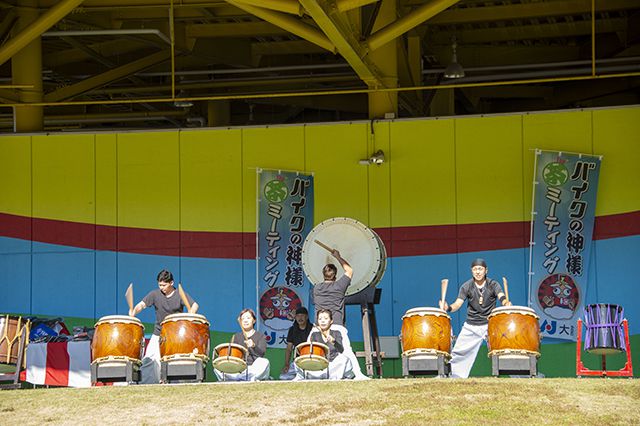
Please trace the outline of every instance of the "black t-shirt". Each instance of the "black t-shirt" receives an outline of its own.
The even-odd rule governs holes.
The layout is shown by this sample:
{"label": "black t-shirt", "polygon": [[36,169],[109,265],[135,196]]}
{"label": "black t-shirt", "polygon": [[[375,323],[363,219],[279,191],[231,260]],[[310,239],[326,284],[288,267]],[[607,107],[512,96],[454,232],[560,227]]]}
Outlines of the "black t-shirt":
{"label": "black t-shirt", "polygon": [[299,344],[307,341],[307,339],[313,327],[308,321],[304,329],[300,329],[299,325],[295,321],[294,324],[289,328],[287,336],[287,343],[291,343],[295,348]]}
{"label": "black t-shirt", "polygon": [[[463,300],[468,300],[467,319],[468,323],[474,325],[483,325],[488,323],[488,317],[495,308],[498,294],[502,292],[500,284],[496,281],[486,277],[485,283],[482,289],[478,288],[472,279],[468,280],[461,286],[458,297]],[[482,306],[479,304],[481,295],[483,300]]]}
{"label": "black t-shirt", "polygon": [[328,360],[333,361],[338,355],[344,351],[344,347],[342,341],[342,335],[339,331],[335,330],[329,330],[329,334],[336,340],[333,343],[325,342],[322,335],[319,331],[314,331],[309,337],[309,342],[317,342],[322,343],[328,346],[329,350]]}
{"label": "black t-shirt", "polygon": [[247,359],[247,365],[252,365],[256,359],[260,357],[264,357],[267,347],[267,342],[264,333],[256,332],[249,338],[253,341],[254,345],[252,348],[247,348],[244,336],[242,332],[238,332],[233,335],[232,342],[240,345],[244,347],[248,350]]}
{"label": "black t-shirt", "polygon": [[340,278],[335,281],[326,281],[315,285],[313,291],[313,295],[316,313],[321,309],[329,309],[332,313],[333,324],[340,325],[344,325],[344,318],[345,296],[347,289],[351,282],[351,278],[343,274]]}
{"label": "black t-shirt", "polygon": [[[177,290],[174,290],[172,294],[168,297],[163,294],[160,289],[155,289],[147,294],[142,300],[147,307],[155,306],[156,318],[153,334],[156,335],[160,335],[161,331],[161,324],[167,315],[183,312],[184,305]],[[195,301],[187,294],[186,295],[191,306]]]}

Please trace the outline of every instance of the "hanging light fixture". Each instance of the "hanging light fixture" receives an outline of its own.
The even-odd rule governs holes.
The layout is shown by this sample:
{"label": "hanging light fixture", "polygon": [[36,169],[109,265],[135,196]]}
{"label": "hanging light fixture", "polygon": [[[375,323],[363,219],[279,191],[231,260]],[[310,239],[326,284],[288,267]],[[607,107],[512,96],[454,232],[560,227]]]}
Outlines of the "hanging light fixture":
{"label": "hanging light fixture", "polygon": [[451,79],[461,78],[465,76],[464,68],[458,63],[457,58],[457,52],[456,54],[457,44],[456,38],[454,35],[452,38],[452,59],[450,63],[446,68],[444,72],[444,77]]}

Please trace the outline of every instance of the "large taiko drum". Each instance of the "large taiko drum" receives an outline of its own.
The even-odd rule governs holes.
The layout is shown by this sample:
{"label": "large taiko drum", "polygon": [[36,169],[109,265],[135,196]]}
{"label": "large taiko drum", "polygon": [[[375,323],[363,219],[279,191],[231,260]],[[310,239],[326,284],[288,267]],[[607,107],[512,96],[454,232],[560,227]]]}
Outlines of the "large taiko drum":
{"label": "large taiko drum", "polygon": [[621,306],[613,304],[591,304],[584,308],[585,318],[586,336],[584,346],[586,351],[599,355],[606,355],[618,353],[626,350],[622,324],[624,317],[624,310]]}
{"label": "large taiko drum", "polygon": [[28,343],[30,328],[30,321],[26,320],[19,316],[3,315],[0,318],[0,364],[10,364],[17,365],[20,345],[24,336],[25,349]]}
{"label": "large taiko drum", "polygon": [[324,281],[322,270],[327,263],[334,263],[338,269],[338,278],[344,272],[338,262],[327,250],[315,242],[318,241],[332,248],[338,249],[342,257],[347,260],[353,269],[353,275],[351,283],[346,292],[347,296],[357,293],[369,286],[375,286],[381,280],[386,268],[386,249],[380,237],[372,230],[357,220],[343,217],[327,219],[315,226],[308,235],[303,245],[302,256],[303,270],[312,284],[320,283]]}
{"label": "large taiko drum", "polygon": [[329,364],[328,357],[329,353],[329,349],[327,345],[317,342],[303,342],[296,346],[295,351],[296,355],[294,362],[298,367],[304,371],[321,371],[327,368]]}
{"label": "large taiko drum", "polygon": [[144,345],[144,326],[138,318],[127,316],[114,315],[101,317],[95,325],[95,330],[91,346],[92,350],[92,363],[118,359],[124,359],[139,363],[142,357]]}
{"label": "large taiko drum", "polygon": [[168,315],[161,324],[160,345],[160,353],[162,361],[178,358],[199,358],[206,362],[209,358],[209,351],[210,347],[209,336],[209,322],[203,315],[190,313],[175,313],[177,314]]}
{"label": "large taiko drum", "polygon": [[402,342],[403,356],[408,357],[420,355],[443,355],[448,358],[450,357],[451,345],[451,321],[449,315],[442,309],[426,307],[416,307],[418,308],[409,309],[402,318],[402,329],[401,334]]}
{"label": "large taiko drum", "polygon": [[215,369],[227,374],[234,374],[243,372],[247,367],[246,358],[247,360],[247,349],[241,345],[233,343],[223,343],[215,347],[213,356],[212,365]]}
{"label": "large taiko drum", "polygon": [[494,309],[488,318],[488,336],[489,356],[508,354],[535,355],[539,357],[540,333],[538,322],[539,318],[533,309],[521,306],[502,306]]}

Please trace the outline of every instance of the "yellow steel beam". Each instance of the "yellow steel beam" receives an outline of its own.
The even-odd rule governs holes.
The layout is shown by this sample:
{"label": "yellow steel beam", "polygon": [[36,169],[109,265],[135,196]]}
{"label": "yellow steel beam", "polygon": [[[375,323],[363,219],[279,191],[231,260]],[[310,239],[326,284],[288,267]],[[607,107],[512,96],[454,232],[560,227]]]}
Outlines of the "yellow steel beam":
{"label": "yellow steel beam", "polygon": [[236,0],[237,2],[262,8],[291,14],[301,16],[303,15],[303,10],[300,4],[297,0]]}
{"label": "yellow steel beam", "polygon": [[227,23],[211,24],[197,24],[187,25],[186,31],[187,37],[198,38],[221,38],[254,37],[278,35],[287,35],[289,32],[269,22],[259,22]]}
{"label": "yellow steel beam", "polygon": [[300,0],[307,13],[314,19],[316,23],[323,31],[329,39],[336,47],[338,52],[347,61],[362,80],[370,87],[384,87],[380,74],[374,64],[366,58],[366,52],[349,28],[344,16],[328,10],[316,0]]}
{"label": "yellow steel beam", "polygon": [[73,97],[109,83],[123,78],[149,67],[165,61],[170,58],[171,54],[170,50],[164,50],[103,73],[86,79],[72,85],[58,89],[45,95],[44,99],[48,102],[56,102]]}
{"label": "yellow steel beam", "polygon": [[[494,6],[470,7],[447,10],[429,20],[429,24],[440,25],[458,24],[507,20],[527,19],[550,16],[561,16],[587,14],[591,13],[591,0],[564,0],[560,1],[532,2]],[[639,8],[637,0],[607,0],[596,2],[596,11],[601,12]]]}
{"label": "yellow steel beam", "polygon": [[0,48],[0,66],[8,60],[16,53],[22,49],[39,36],[50,28],[75,8],[83,2],[83,0],[62,0],[41,16],[34,22],[14,37],[9,40],[5,45]]}
{"label": "yellow steel beam", "polygon": [[331,41],[321,32],[297,19],[282,13],[269,10],[262,8],[256,7],[246,4],[239,3],[233,0],[225,0],[229,3],[249,13],[284,29],[325,49],[335,53],[335,47]]}
{"label": "yellow steel beam", "polygon": [[426,21],[459,1],[460,0],[432,0],[386,26],[372,34],[367,41],[368,46],[370,50],[375,50],[385,44]]}
{"label": "yellow steel beam", "polygon": [[375,3],[382,0],[336,0],[335,3],[336,7],[339,12],[343,12],[361,7],[370,4]]}

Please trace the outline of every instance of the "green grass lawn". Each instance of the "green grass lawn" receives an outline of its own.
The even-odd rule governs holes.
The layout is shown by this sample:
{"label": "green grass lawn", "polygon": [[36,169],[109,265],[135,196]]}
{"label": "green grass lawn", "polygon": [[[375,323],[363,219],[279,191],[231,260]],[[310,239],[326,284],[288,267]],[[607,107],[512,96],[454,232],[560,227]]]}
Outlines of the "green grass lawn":
{"label": "green grass lawn", "polygon": [[315,382],[211,383],[192,385],[164,385],[116,387],[101,387],[86,389],[26,389],[0,392],[0,425],[65,424],[73,425],[144,424],[333,425],[375,425],[470,424],[519,425],[540,424],[640,424],[640,381],[633,379],[532,379],[480,378],[462,380],[422,378],[418,379],[382,379],[366,381]]}

